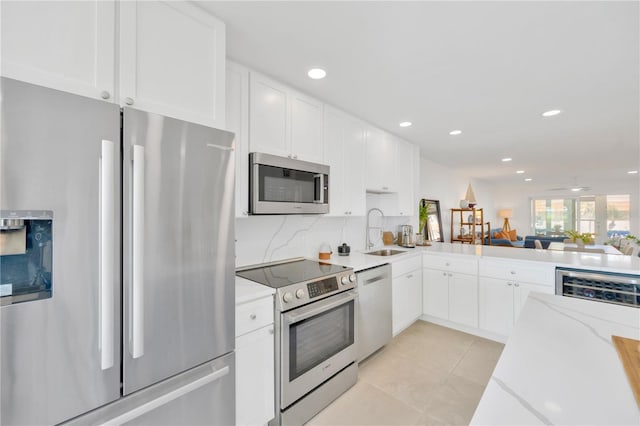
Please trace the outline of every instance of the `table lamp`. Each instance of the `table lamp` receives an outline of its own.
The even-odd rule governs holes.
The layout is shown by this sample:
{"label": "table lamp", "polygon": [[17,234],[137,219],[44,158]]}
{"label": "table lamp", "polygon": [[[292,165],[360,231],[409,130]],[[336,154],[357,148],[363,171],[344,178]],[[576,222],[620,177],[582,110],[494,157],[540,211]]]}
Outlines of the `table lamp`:
{"label": "table lamp", "polygon": [[502,229],[504,232],[508,232],[512,229],[510,229],[509,219],[512,215],[513,214],[512,209],[500,209],[497,214],[499,218],[503,218],[504,220],[503,226]]}

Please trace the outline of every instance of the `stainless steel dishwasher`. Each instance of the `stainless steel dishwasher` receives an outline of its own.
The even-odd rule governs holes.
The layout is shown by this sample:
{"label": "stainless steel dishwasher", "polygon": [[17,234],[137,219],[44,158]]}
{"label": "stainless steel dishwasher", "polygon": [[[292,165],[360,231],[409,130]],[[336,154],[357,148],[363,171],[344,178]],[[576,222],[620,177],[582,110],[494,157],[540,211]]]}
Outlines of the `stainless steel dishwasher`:
{"label": "stainless steel dishwasher", "polygon": [[359,302],[356,310],[358,319],[357,323],[358,353],[357,360],[361,361],[388,343],[392,337],[392,282],[391,267],[388,263],[381,266],[364,270],[356,273],[358,286]]}

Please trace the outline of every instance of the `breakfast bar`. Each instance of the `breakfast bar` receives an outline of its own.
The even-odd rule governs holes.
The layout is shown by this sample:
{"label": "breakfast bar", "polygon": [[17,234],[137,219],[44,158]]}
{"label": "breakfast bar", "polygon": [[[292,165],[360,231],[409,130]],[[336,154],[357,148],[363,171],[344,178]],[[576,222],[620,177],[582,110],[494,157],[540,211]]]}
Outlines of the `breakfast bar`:
{"label": "breakfast bar", "polygon": [[612,334],[640,341],[640,309],[537,293],[531,293],[493,373],[472,419],[471,425],[514,425],[555,424],[640,425],[640,408],[636,402],[630,384],[611,338]]}

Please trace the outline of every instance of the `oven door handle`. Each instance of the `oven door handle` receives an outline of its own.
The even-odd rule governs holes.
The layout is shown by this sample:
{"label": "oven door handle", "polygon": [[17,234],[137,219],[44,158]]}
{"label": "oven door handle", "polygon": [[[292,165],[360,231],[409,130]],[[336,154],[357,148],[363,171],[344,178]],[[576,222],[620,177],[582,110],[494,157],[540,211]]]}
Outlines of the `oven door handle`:
{"label": "oven door handle", "polygon": [[330,302],[319,302],[321,305],[314,304],[304,308],[296,310],[295,313],[283,313],[285,323],[292,324],[314,316],[325,311],[347,303],[353,300],[357,297],[357,292],[353,291],[349,291],[337,296],[332,297]]}

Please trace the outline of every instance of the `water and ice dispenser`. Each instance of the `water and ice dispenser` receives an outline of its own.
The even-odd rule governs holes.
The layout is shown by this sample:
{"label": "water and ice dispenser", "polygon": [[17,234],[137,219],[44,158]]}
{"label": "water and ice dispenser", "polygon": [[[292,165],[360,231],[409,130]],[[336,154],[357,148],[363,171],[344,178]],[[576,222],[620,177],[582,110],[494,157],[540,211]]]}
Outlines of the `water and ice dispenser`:
{"label": "water and ice dispenser", "polygon": [[52,237],[53,211],[0,211],[0,305],[6,305],[42,299],[50,298],[52,294]]}

